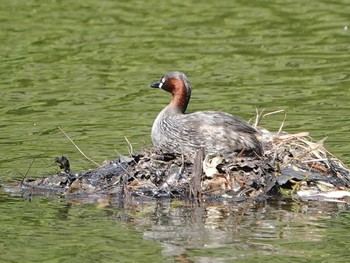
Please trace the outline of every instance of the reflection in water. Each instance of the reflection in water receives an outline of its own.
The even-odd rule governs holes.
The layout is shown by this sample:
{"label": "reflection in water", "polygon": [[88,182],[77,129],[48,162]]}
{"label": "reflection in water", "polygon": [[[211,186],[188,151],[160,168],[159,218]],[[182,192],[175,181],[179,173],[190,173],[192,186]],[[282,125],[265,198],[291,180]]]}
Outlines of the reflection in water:
{"label": "reflection in water", "polygon": [[257,204],[253,203],[216,204],[208,204],[201,207],[195,207],[188,204],[183,204],[177,207],[173,207],[172,202],[160,202],[140,205],[137,210],[141,217],[136,216],[131,220],[137,229],[143,231],[145,237],[159,242],[163,245],[163,255],[172,256],[186,253],[195,250],[200,254],[212,249],[221,249],[231,257],[230,250],[234,249],[236,256],[247,257],[252,250],[256,254],[266,254],[300,256],[309,252],[300,247],[294,245],[294,248],[288,248],[284,245],[311,242],[322,242],[325,238],[327,233],[325,220],[332,218],[340,211],[346,208],[342,205],[331,203],[303,204],[278,202]]}
{"label": "reflection in water", "polygon": [[[205,110],[221,110],[248,119],[254,116],[256,108],[269,112],[284,108],[288,114],[284,129],[289,132],[309,131],[317,141],[327,136],[326,147],[346,163],[350,163],[349,150],[349,19],[350,7],[348,0],[326,1],[254,1],[189,1],[173,0],[170,9],[168,1],[117,1],[109,0],[45,1],[27,0],[24,5],[22,1],[2,1],[1,13],[0,86],[1,90],[0,139],[0,181],[6,181],[26,173],[34,155],[38,157],[28,173],[31,178],[54,173],[51,164],[54,157],[64,154],[71,158],[73,171],[91,167],[72,146],[56,127],[61,125],[88,156],[99,162],[117,157],[115,150],[127,155],[128,143],[124,140],[125,135],[136,150],[150,144],[150,131],[153,120],[169,100],[161,94],[157,95],[147,89],[149,82],[163,72],[170,70],[181,70],[187,73],[193,83],[193,99],[190,111]],[[116,205],[117,201],[90,197],[98,206],[80,200],[52,199],[33,197],[32,202],[0,192],[0,262],[72,262],[95,262],[136,261],[141,258],[148,262],[165,262],[168,258],[161,257],[157,244],[162,244],[165,255],[182,255],[192,260],[205,262],[229,259],[256,261],[301,261],[346,259],[350,242],[346,235],[350,229],[348,207],[329,203],[303,204],[276,202],[255,204],[249,203],[208,204],[198,208],[187,204],[167,201],[154,201]],[[279,130],[284,115],[265,119],[262,126],[274,131]]]}
{"label": "reflection in water", "polygon": [[[132,197],[127,203],[119,202],[121,199],[109,196],[102,197],[62,198],[33,196],[29,199],[21,198],[15,193],[1,193],[2,204],[0,211],[0,219],[2,223],[0,234],[8,236],[2,243],[7,252],[1,250],[3,258],[16,255],[17,247],[9,249],[12,239],[20,240],[19,247],[26,244],[28,253],[23,254],[25,258],[30,258],[44,242],[51,245],[49,250],[43,251],[35,257],[41,260],[50,254],[72,257],[76,252],[73,247],[92,247],[97,251],[108,251],[104,256],[120,254],[121,246],[125,256],[130,257],[129,253],[137,248],[142,255],[145,253],[151,257],[152,263],[156,259],[164,262],[167,258],[205,262],[229,259],[261,261],[262,257],[268,256],[270,263],[282,259],[314,258],[324,253],[330,253],[339,245],[350,245],[349,240],[342,238],[344,232],[349,230],[348,220],[343,218],[349,210],[346,204],[328,203],[301,203],[280,201],[258,202],[236,202],[226,201],[219,203],[205,203],[198,207],[192,204],[177,200],[157,200]],[[158,254],[151,253],[147,246],[156,247],[158,243],[163,247]],[[25,235],[28,231],[40,237],[44,239],[34,239]],[[79,253],[75,256],[85,260],[90,254]],[[21,213],[15,211],[20,207]],[[345,254],[338,251],[339,255]],[[133,234],[136,229],[137,235]],[[98,258],[97,254],[93,257]]]}

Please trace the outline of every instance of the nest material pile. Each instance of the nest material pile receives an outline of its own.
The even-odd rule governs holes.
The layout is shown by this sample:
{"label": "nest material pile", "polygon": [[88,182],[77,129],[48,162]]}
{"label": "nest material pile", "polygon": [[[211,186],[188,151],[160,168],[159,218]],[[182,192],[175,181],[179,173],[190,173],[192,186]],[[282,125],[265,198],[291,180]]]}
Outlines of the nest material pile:
{"label": "nest material pile", "polygon": [[326,150],[323,144],[325,139],[317,142],[313,142],[307,133],[292,134],[283,133],[274,136],[270,143],[271,147],[265,154],[273,156],[272,162],[275,164],[276,174],[276,183],[282,193],[298,198],[305,199],[311,199],[331,201],[346,201],[350,195],[349,189],[350,185],[350,170],[338,159]]}
{"label": "nest material pile", "polygon": [[21,190],[34,190],[59,192],[67,196],[92,195],[117,195],[122,197],[134,195],[140,196],[189,198],[198,202],[210,198],[228,198],[239,200],[250,198],[259,199],[280,196],[287,196],[308,199],[326,200],[333,199],[342,200],[350,194],[347,190],[350,186],[350,171],[343,164],[323,147],[323,141],[313,143],[307,133],[293,134],[273,134],[265,131],[264,135],[265,147],[265,155],[261,157],[225,157],[218,154],[203,155],[203,150],[199,150],[195,156],[176,155],[171,153],[164,153],[156,149],[150,149],[111,161],[107,161],[99,168],[74,174],[70,171],[69,162],[64,156],[55,159],[65,171],[39,179],[31,179],[27,178],[21,182]]}

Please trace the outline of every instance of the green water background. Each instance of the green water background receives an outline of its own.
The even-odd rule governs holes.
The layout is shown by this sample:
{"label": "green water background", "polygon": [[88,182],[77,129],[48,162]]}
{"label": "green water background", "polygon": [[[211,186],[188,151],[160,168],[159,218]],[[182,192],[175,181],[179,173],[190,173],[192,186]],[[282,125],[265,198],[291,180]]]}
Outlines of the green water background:
{"label": "green water background", "polygon": [[[350,119],[349,115],[350,29],[350,6],[347,1],[177,1],[98,1],[94,0],[74,1],[16,1],[4,0],[0,12],[0,183],[23,177],[35,155],[35,161],[27,175],[31,177],[40,177],[57,171],[52,158],[64,154],[70,158],[73,170],[77,171],[93,167],[72,145],[57,127],[62,127],[87,155],[97,162],[129,153],[126,137],[136,151],[150,144],[150,131],[152,123],[157,114],[169,101],[169,94],[148,88],[148,84],[158,79],[169,70],[180,70],[189,75],[194,91],[188,111],[207,110],[221,110],[249,119],[254,118],[256,109],[268,112],[283,109],[288,113],[283,129],[290,133],[308,131],[316,141],[327,137],[326,148],[350,165],[349,144]],[[89,253],[79,251],[79,243],[83,251],[91,251],[84,242],[95,237],[97,249],[102,253],[110,245],[97,240],[110,240],[113,246],[120,246],[127,241],[143,248],[142,234],[135,238],[131,229],[121,241],[110,239],[109,233],[120,232],[119,224],[104,216],[93,207],[73,207],[90,219],[98,218],[95,225],[90,225],[91,221],[68,215],[74,221],[73,225],[66,224],[55,211],[67,205],[66,200],[55,202],[38,199],[32,205],[25,200],[4,196],[0,199],[3,204],[0,219],[5,229],[0,247],[4,260],[13,256],[13,262],[18,262],[21,254],[8,248],[17,245],[27,260],[61,262],[55,255],[64,251],[64,246],[75,247],[75,254],[68,248],[66,262],[74,261],[74,255],[87,260]],[[284,118],[282,113],[263,119],[262,126],[273,131],[278,130]],[[340,221],[347,224],[336,224],[334,243],[349,246],[349,241],[343,242],[341,233],[348,230],[348,222],[340,217]],[[56,235],[62,229],[77,229],[77,239],[62,239]],[[35,258],[28,257],[46,244],[42,240],[49,240],[49,250]],[[198,254],[211,254],[218,259],[222,250],[205,250]],[[154,243],[158,261],[163,261],[158,243]],[[121,252],[115,249],[113,259],[100,257],[100,261],[112,261]],[[321,225],[327,229],[335,226],[332,220]],[[188,250],[189,255],[196,259],[198,250]],[[282,237],[272,239],[273,244],[287,240]],[[224,241],[220,240],[219,245],[224,251],[228,251]],[[258,258],[270,250],[259,249]],[[316,256],[325,250],[316,246]],[[241,247],[243,259],[249,253]],[[40,229],[41,240],[34,238]],[[29,212],[29,221],[21,218]],[[98,227],[99,231],[92,233],[89,229]],[[55,222],[53,228],[46,214]],[[146,246],[141,255],[148,255]],[[298,251],[301,245],[294,245],[294,249]],[[41,222],[30,225],[30,220]],[[301,233],[307,228],[304,224]],[[81,229],[74,227],[81,224]]]}

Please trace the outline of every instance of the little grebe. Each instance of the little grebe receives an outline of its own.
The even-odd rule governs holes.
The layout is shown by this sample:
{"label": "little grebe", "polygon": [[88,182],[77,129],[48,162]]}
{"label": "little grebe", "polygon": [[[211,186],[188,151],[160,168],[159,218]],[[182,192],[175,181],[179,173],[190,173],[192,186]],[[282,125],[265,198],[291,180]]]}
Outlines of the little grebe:
{"label": "little grebe", "polygon": [[191,96],[191,87],[188,78],[184,73],[175,71],[162,76],[160,81],[150,84],[151,88],[160,88],[172,94],[172,100],[169,105],[162,110],[154,121],[151,134],[153,145],[165,151],[187,154],[193,154],[198,148],[204,148],[205,154],[214,153],[219,153],[227,155],[237,155],[239,152],[246,156],[263,155],[263,148],[260,139],[260,133],[253,127],[245,121],[238,117],[223,112],[211,111],[205,111],[190,113],[185,113],[188,104]]}

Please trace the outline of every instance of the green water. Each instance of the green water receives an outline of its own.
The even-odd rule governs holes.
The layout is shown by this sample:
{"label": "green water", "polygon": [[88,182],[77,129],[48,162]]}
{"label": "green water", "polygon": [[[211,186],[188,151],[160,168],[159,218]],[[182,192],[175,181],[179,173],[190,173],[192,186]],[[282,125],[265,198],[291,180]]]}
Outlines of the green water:
{"label": "green water", "polygon": [[[148,85],[170,70],[182,70],[189,75],[194,93],[188,110],[219,110],[229,112],[247,119],[254,118],[256,108],[268,112],[283,109],[288,113],[284,128],[288,132],[309,131],[316,141],[328,136],[325,147],[348,165],[350,164],[349,145],[350,30],[350,6],[348,1],[177,1],[99,1],[95,0],[63,1],[26,1],[6,0],[1,2],[0,17],[0,147],[0,184],[23,176],[38,177],[58,171],[52,161],[54,157],[64,154],[69,156],[74,171],[94,167],[72,145],[56,126],[62,127],[87,155],[98,163],[128,152],[127,137],[136,151],[150,144],[150,129],[155,116],[169,101],[169,95],[161,91],[148,89]],[[350,243],[343,235],[349,230],[347,207],[330,206],[325,214],[313,216],[295,211],[290,207],[269,207],[268,213],[293,216],[288,225],[278,217],[253,219],[252,213],[246,213],[243,220],[258,222],[269,229],[283,229],[272,236],[261,227],[251,229],[251,224],[236,223],[235,227],[229,227],[232,222],[225,221],[224,230],[218,232],[217,222],[225,219],[226,213],[218,214],[215,221],[199,225],[201,215],[190,209],[165,207],[166,213],[160,215],[155,208],[141,216],[115,207],[100,209],[94,205],[73,203],[69,200],[57,200],[35,197],[31,201],[1,193],[0,198],[0,220],[2,227],[0,246],[1,261],[6,262],[82,262],[125,262],[127,256],[130,261],[171,261],[181,254],[196,262],[209,259],[213,261],[248,260],[252,261],[289,259],[290,261],[331,260],[337,254],[336,261],[346,260],[346,248]],[[193,230],[193,237],[165,235],[187,212],[197,219],[177,231],[183,233]],[[264,119],[262,126],[277,131],[285,115],[277,114]],[[158,226],[160,234],[147,238],[147,231]],[[127,214],[128,221],[112,214]],[[249,242],[254,234],[259,235],[259,241]],[[167,243],[177,248],[168,253]],[[316,231],[317,238],[305,238]],[[235,215],[234,211],[229,210],[227,215]],[[27,171],[35,155],[35,162]]]}

